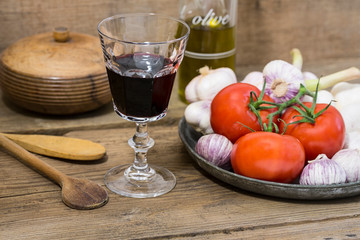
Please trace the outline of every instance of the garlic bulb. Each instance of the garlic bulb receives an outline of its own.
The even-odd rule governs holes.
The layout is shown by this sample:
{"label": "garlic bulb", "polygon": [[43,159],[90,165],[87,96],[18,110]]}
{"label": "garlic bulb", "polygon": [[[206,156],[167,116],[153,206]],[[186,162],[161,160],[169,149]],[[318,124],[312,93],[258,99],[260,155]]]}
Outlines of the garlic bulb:
{"label": "garlic bulb", "polygon": [[334,96],[336,98],[337,104],[336,102],[336,107],[340,110],[346,106],[360,103],[360,93],[359,95],[360,88],[360,84],[355,84],[343,82],[337,84],[332,88],[331,92]]}
{"label": "garlic bulb", "polygon": [[338,163],[345,170],[346,174],[346,181],[349,182],[355,182],[360,180],[360,150],[358,149],[343,149],[339,151],[332,157],[332,160]]}
{"label": "garlic bulb", "polygon": [[360,104],[360,84],[355,84],[343,82],[337,84],[332,88],[331,93],[333,94],[336,101],[335,106],[341,114],[344,120],[347,132],[355,131],[356,130],[360,130],[360,121],[357,120],[360,119],[360,111],[356,110]]}
{"label": "garlic bulb", "polygon": [[190,103],[202,100],[212,100],[218,92],[228,85],[238,82],[236,76],[233,70],[229,68],[224,67],[211,70],[207,65],[199,70],[200,74],[193,79],[188,84],[185,89],[185,94],[186,100]]}
{"label": "garlic bulb", "polygon": [[324,154],[320,154],[316,159],[308,162],[308,165],[305,166],[300,176],[300,184],[305,185],[318,185],[337,184],[346,182],[346,174],[344,169],[336,162],[330,159]]}
{"label": "garlic bulb", "polygon": [[195,151],[201,156],[211,163],[219,167],[229,170],[231,169],[231,164],[230,160],[231,152],[233,144],[225,136],[218,134],[211,134],[209,135],[205,135],[200,138],[197,143],[195,147]]}
{"label": "garlic bulb", "polygon": [[318,78],[314,73],[310,72],[303,72],[303,76],[306,82],[306,80],[318,79]]}
{"label": "garlic bulb", "polygon": [[272,98],[275,102],[280,103],[287,101],[293,98],[299,92],[300,84],[304,84],[304,78],[302,72],[296,67],[284,61],[280,60],[273,60],[264,67],[263,72],[264,78],[266,82],[265,93]]}
{"label": "garlic bulb", "polygon": [[352,89],[357,88],[359,88],[360,86],[360,84],[350,83],[345,82],[341,82],[336,84],[332,87],[331,92],[334,96],[335,96],[341,92],[345,92]]}
{"label": "garlic bulb", "polygon": [[186,108],[184,114],[186,120],[195,130],[204,134],[208,134],[213,133],[213,130],[210,123],[210,111],[211,101],[207,100],[203,100],[205,101],[200,101],[189,104]]}
{"label": "garlic bulb", "polygon": [[360,132],[359,130],[355,130],[355,131],[346,132],[344,148],[347,149],[359,149],[360,151]]}
{"label": "garlic bulb", "polygon": [[357,109],[359,105],[355,104],[348,105],[343,107],[339,109],[337,107],[337,103],[339,102],[335,102],[335,105],[336,107],[339,111],[340,112],[345,124],[346,130],[348,132],[356,131],[360,130],[360,120],[359,122],[360,116],[360,111],[357,110]]}
{"label": "garlic bulb", "polygon": [[261,91],[263,87],[264,81],[263,73],[258,71],[255,71],[248,73],[245,77],[241,82],[243,83],[247,83],[255,86]]}

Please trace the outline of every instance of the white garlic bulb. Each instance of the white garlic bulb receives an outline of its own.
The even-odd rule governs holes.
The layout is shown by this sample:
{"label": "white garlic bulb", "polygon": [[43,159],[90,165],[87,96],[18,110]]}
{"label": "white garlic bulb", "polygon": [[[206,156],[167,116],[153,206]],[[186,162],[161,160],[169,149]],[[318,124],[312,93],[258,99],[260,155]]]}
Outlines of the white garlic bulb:
{"label": "white garlic bulb", "polygon": [[358,149],[343,149],[339,151],[332,157],[332,160],[336,162],[341,166],[342,166],[346,173],[347,181],[348,182],[355,182],[360,180],[360,150]]}
{"label": "white garlic bulb", "polygon": [[356,130],[352,131],[348,131],[346,132],[344,148],[347,149],[359,149],[360,151],[360,130]]}
{"label": "white garlic bulb", "polygon": [[236,76],[233,70],[229,68],[224,67],[211,70],[207,65],[199,70],[200,74],[193,79],[188,84],[185,89],[185,96],[186,100],[190,103],[202,100],[212,100],[218,92],[228,85],[238,82]]}
{"label": "white garlic bulb", "polygon": [[192,103],[191,103],[186,107],[184,115],[186,120],[188,124],[192,126],[195,130],[204,134],[208,134],[213,133],[213,130],[210,123],[210,111],[211,101],[205,100],[204,101],[200,101]]}
{"label": "white garlic bulb", "polygon": [[266,82],[265,93],[273,99],[277,103],[281,103],[289,100],[296,96],[300,89],[300,85],[305,83],[303,74],[297,67],[282,60],[274,60],[265,65],[263,71],[264,79]]}
{"label": "white garlic bulb", "polygon": [[303,185],[318,185],[337,184],[346,182],[346,173],[342,166],[341,166],[336,162],[330,159],[324,154],[320,154],[315,160],[309,161],[308,165],[305,166],[301,174],[299,183]]}
{"label": "white garlic bulb", "polygon": [[224,136],[219,134],[211,134],[209,135],[205,135],[200,138],[195,146],[195,149],[197,153],[211,163],[217,166],[227,170],[231,169],[231,164],[230,160],[232,148],[233,145],[231,141]]}
{"label": "white garlic bulb", "polygon": [[360,93],[359,95],[360,88],[360,84],[356,84],[343,82],[337,84],[332,88],[331,93],[333,94],[336,101],[335,106],[341,114],[343,118],[345,123],[346,129],[349,132],[357,130],[360,130],[360,123],[358,120],[360,117],[360,111],[354,110],[359,106],[360,102]]}
{"label": "white garlic bulb", "polygon": [[263,87],[264,81],[263,73],[258,71],[255,71],[248,73],[245,77],[241,82],[243,83],[247,83],[255,86],[261,91]]}

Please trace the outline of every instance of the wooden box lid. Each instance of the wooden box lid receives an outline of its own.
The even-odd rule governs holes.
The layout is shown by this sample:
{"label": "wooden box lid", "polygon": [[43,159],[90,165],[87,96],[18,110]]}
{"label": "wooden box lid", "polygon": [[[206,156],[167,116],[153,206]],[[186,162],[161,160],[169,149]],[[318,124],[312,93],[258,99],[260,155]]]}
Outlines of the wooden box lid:
{"label": "wooden box lid", "polygon": [[49,32],[26,37],[16,42],[4,50],[0,59],[3,67],[15,73],[32,78],[63,79],[72,79],[88,77],[100,75],[106,75],[105,66],[102,54],[99,38],[89,35],[72,32],[70,32],[65,28],[56,28],[53,32]]}

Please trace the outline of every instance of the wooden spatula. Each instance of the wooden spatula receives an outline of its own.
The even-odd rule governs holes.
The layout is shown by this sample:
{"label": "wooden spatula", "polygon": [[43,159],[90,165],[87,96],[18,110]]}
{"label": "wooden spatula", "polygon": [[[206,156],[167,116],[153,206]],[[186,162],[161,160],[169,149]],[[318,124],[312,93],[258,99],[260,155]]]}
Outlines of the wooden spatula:
{"label": "wooden spatula", "polygon": [[11,134],[7,134],[1,133],[5,136],[15,142],[19,145],[31,152],[47,156],[66,159],[73,160],[97,160],[103,157],[106,153],[106,149],[100,144],[87,140],[75,138],[59,136],[41,135],[33,135]]}
{"label": "wooden spatula", "polygon": [[70,177],[59,171],[46,163],[20,146],[10,140],[6,137],[0,134],[0,146],[7,150],[19,160],[25,164],[28,165],[57,183],[62,189],[62,199],[65,204],[70,207],[76,209],[91,209],[98,208],[104,205],[108,202],[108,195],[106,190],[96,183],[93,182],[86,179],[81,179]]}

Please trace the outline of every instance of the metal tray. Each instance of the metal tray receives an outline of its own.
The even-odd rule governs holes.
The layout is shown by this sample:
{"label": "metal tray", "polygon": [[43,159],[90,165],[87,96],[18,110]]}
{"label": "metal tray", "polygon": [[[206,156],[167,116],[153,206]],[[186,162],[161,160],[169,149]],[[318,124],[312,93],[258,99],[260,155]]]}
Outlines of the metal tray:
{"label": "metal tray", "polygon": [[260,194],[269,196],[289,199],[312,200],[319,200],[343,198],[360,195],[360,182],[349,183],[317,186],[311,186],[295,184],[288,184],[259,180],[243,176],[220,168],[210,163],[195,152],[195,145],[197,141],[202,135],[189,126],[184,118],[182,118],[179,123],[178,128],[179,135],[182,141],[193,160],[205,171],[216,178],[224,182],[241,189]]}

